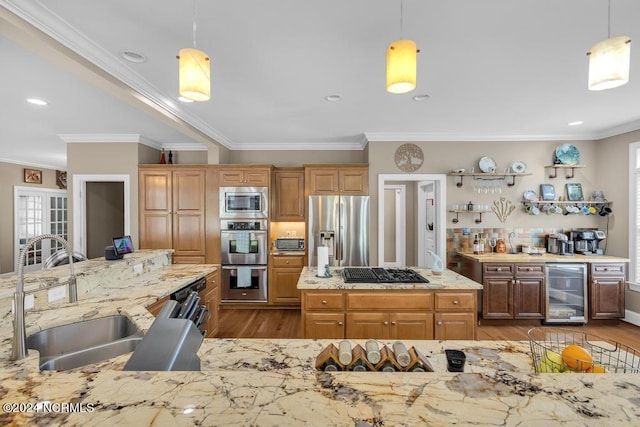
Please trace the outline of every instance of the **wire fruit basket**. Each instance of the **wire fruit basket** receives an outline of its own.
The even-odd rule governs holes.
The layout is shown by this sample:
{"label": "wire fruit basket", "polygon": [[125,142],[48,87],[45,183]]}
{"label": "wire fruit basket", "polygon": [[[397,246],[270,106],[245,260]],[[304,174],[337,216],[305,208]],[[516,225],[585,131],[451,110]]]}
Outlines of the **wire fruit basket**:
{"label": "wire fruit basket", "polygon": [[553,327],[537,327],[529,330],[528,333],[535,372],[540,373],[580,372],[595,373],[640,373],[640,351],[633,348],[611,340],[583,332],[569,329]]}

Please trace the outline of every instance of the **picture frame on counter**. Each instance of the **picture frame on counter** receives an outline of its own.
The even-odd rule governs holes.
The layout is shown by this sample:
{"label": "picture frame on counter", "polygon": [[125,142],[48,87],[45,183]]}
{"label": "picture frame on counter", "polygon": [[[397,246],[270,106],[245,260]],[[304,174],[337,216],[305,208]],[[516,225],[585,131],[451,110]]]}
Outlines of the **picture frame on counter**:
{"label": "picture frame on counter", "polygon": [[554,185],[550,184],[540,184],[540,194],[543,201],[551,201],[556,200],[556,194]]}
{"label": "picture frame on counter", "polygon": [[580,183],[567,183],[566,185],[567,199],[570,201],[583,201],[584,197],[582,187]]}

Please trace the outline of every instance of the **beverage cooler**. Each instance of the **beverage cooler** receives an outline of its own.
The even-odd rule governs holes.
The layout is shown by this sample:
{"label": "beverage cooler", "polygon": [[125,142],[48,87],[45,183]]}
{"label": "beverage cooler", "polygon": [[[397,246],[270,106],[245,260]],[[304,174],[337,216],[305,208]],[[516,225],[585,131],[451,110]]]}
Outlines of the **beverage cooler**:
{"label": "beverage cooler", "polygon": [[558,263],[556,264],[546,264],[546,317],[544,323],[551,324],[587,324],[587,265],[584,263]]}

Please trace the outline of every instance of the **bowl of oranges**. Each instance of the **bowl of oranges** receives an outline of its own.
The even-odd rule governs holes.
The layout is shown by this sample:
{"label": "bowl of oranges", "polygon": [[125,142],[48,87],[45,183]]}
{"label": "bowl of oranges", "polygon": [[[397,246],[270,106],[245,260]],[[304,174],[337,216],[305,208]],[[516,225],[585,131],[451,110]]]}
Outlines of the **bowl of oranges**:
{"label": "bowl of oranges", "polygon": [[542,373],[640,373],[640,352],[623,344],[580,331],[557,327],[537,327],[529,330],[528,333],[535,372]]}

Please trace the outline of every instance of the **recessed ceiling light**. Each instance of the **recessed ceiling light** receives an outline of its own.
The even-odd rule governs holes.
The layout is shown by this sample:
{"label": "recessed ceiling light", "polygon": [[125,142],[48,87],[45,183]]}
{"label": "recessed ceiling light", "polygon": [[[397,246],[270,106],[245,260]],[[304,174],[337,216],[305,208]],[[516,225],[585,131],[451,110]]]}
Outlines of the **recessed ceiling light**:
{"label": "recessed ceiling light", "polygon": [[120,56],[124,59],[130,62],[138,63],[142,63],[147,61],[147,60],[146,56],[137,52],[130,50],[125,50],[120,52]]}
{"label": "recessed ceiling light", "polygon": [[324,98],[329,102],[337,102],[341,100],[341,96],[339,95],[329,95]]}
{"label": "recessed ceiling light", "polygon": [[567,124],[570,126],[575,126],[583,124],[583,121],[574,121]]}
{"label": "recessed ceiling light", "polygon": [[193,100],[179,95],[178,100],[184,103],[190,103],[194,102]]}
{"label": "recessed ceiling light", "polygon": [[45,101],[40,99],[34,98],[30,98],[26,101],[32,104],[42,106],[46,106],[48,103]]}
{"label": "recessed ceiling light", "polygon": [[411,98],[415,101],[424,101],[429,99],[431,97],[427,94],[424,94],[420,95],[416,95]]}

